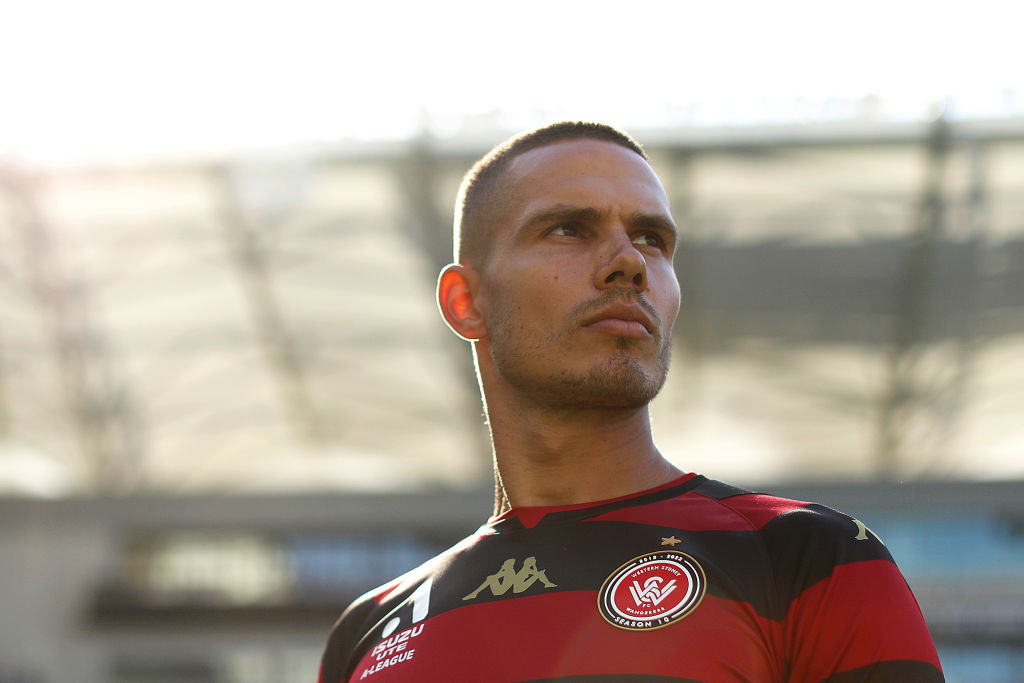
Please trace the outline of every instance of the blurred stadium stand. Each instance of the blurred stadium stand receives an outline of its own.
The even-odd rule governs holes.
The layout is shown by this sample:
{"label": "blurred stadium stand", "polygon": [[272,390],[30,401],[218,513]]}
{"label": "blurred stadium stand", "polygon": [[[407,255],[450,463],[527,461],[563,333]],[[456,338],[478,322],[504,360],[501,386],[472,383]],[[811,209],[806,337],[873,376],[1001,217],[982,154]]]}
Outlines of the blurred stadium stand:
{"label": "blurred stadium stand", "polygon": [[[126,497],[0,500],[0,592],[5,614],[0,631],[0,681],[44,683],[73,680],[77,683],[284,683],[314,680],[318,658],[331,624],[353,597],[413,567],[471,532],[487,516],[491,503],[489,491],[438,493],[252,496]],[[854,514],[886,542],[914,589],[937,642],[949,681],[1008,683],[1021,680],[1024,666],[1024,482],[793,485],[772,487],[772,492],[800,499],[821,501]]]}

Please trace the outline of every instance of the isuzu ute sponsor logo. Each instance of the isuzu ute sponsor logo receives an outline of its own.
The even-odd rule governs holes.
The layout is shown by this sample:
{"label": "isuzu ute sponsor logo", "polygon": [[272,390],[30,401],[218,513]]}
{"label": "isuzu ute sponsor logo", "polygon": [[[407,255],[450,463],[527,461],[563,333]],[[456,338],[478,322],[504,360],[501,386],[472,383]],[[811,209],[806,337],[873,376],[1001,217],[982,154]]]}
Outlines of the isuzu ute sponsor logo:
{"label": "isuzu ute sponsor logo", "polygon": [[386,668],[399,665],[414,658],[416,650],[409,645],[414,643],[414,639],[423,632],[424,624],[420,624],[381,641],[375,646],[370,654],[373,659],[367,658],[363,661],[368,663],[359,677],[362,680]]}
{"label": "isuzu ute sponsor logo", "polygon": [[419,622],[427,617],[429,609],[432,584],[432,577],[428,577],[409,597],[406,602],[411,603],[412,609],[411,619],[413,626],[395,634],[402,621],[401,616],[394,616],[384,626],[381,634],[382,638],[363,661],[365,665],[359,679],[364,679],[384,669],[398,665],[413,659],[416,651],[411,645],[415,644],[414,640],[423,632],[425,625]]}
{"label": "isuzu ute sponsor logo", "polygon": [[631,630],[647,630],[666,626],[688,615],[698,606],[706,591],[706,579],[702,568],[693,558],[683,553],[666,551],[642,555],[624,564],[606,579],[599,593],[598,604],[602,616],[615,627]]}

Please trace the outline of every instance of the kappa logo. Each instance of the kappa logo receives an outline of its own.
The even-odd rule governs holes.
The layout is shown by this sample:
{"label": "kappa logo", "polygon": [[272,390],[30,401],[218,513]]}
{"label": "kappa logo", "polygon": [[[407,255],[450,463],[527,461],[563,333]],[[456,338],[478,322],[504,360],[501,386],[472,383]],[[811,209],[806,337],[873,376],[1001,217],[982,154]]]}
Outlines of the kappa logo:
{"label": "kappa logo", "polygon": [[639,556],[621,566],[606,579],[598,595],[599,612],[611,625],[628,630],[646,630],[664,627],[690,614],[700,603],[706,591],[706,579],[702,567],[689,555],[671,550]]}
{"label": "kappa logo", "polygon": [[857,527],[858,533],[853,539],[859,541],[868,540],[868,534],[870,533],[877,541],[883,545],[885,545],[881,538],[877,534],[858,519],[854,518],[850,518]]}
{"label": "kappa logo", "polygon": [[546,572],[537,568],[535,556],[530,556],[523,561],[522,567],[519,571],[515,571],[515,558],[510,558],[504,561],[500,569],[495,573],[488,576],[478,588],[463,598],[463,600],[470,600],[476,598],[485,588],[489,588],[494,596],[500,596],[504,594],[511,588],[515,594],[521,593],[529,588],[538,581],[547,588],[552,588],[558,586],[547,578]]}

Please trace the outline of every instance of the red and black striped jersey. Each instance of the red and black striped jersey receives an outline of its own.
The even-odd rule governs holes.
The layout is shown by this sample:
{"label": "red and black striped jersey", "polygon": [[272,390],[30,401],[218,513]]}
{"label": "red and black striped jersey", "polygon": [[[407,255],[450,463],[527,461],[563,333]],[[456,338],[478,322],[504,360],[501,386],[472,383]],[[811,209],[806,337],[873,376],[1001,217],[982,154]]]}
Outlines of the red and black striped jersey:
{"label": "red and black striped jersey", "polygon": [[658,488],[611,500],[572,506],[514,509],[490,521],[474,534],[418,568],[354,601],[334,627],[321,663],[320,683],[418,681],[486,682],[527,681],[689,681],[894,682],[943,680],[937,654],[915,598],[882,542],[861,522],[824,506],[749,492],[692,474]]}

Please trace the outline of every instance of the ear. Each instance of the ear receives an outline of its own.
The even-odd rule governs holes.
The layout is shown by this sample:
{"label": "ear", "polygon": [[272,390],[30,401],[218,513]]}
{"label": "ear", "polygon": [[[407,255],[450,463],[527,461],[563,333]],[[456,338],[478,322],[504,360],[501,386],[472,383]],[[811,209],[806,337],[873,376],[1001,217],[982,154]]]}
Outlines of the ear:
{"label": "ear", "polygon": [[456,264],[450,264],[441,271],[437,285],[437,299],[440,312],[450,329],[458,336],[467,341],[476,341],[486,336],[486,328],[483,316],[477,307],[475,299],[480,276],[472,269]]}

